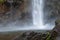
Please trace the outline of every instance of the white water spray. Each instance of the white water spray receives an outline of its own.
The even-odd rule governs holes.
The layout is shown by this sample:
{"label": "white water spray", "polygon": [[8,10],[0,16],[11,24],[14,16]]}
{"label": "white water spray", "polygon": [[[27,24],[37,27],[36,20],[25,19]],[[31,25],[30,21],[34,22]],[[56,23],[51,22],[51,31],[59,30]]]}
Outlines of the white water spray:
{"label": "white water spray", "polygon": [[43,9],[44,5],[43,4],[43,0],[34,0],[33,5],[34,5],[33,10],[33,21],[34,25],[37,25],[42,27],[43,29]]}

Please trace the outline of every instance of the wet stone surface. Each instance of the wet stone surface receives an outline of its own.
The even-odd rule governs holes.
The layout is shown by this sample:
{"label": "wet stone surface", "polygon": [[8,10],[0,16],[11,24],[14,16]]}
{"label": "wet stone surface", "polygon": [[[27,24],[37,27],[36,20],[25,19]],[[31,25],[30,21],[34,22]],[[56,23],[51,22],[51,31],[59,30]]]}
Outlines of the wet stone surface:
{"label": "wet stone surface", "polygon": [[[8,25],[9,23],[14,23],[15,22],[17,24],[17,22],[18,22],[19,25],[24,25],[24,22],[25,24],[29,25],[29,24],[32,24],[32,16],[31,16],[32,15],[31,12],[28,11],[29,9],[28,5],[29,5],[27,0],[10,0],[10,1],[9,0],[4,1],[3,3],[0,3],[0,24],[5,25],[7,24]],[[17,22],[16,21],[17,21]]]}

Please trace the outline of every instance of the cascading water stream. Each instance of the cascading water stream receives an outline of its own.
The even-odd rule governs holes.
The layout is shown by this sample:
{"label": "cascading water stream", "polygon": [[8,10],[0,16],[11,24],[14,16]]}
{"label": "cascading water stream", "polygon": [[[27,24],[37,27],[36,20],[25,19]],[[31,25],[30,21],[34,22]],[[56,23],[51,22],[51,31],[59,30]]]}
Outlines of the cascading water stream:
{"label": "cascading water stream", "polygon": [[43,29],[43,9],[44,5],[43,4],[43,0],[34,0],[33,5],[34,5],[33,8],[33,21],[34,25],[38,25],[38,28],[40,25]]}
{"label": "cascading water stream", "polygon": [[[54,21],[52,23],[48,23],[49,20],[47,18],[45,15],[47,15],[48,16],[49,14],[47,15],[47,13],[44,13],[43,9],[44,10],[45,7],[44,7],[44,0],[33,0],[33,13],[32,14],[33,14],[33,22],[35,26],[38,27],[36,28],[37,29],[41,30],[42,29],[42,30],[50,30],[53,29],[54,26]],[[46,22],[46,25],[44,19],[46,19],[47,22]],[[44,14],[46,14],[44,15]],[[46,18],[45,17],[46,17]],[[48,18],[49,18],[49,17]],[[50,21],[51,21],[51,20]]]}

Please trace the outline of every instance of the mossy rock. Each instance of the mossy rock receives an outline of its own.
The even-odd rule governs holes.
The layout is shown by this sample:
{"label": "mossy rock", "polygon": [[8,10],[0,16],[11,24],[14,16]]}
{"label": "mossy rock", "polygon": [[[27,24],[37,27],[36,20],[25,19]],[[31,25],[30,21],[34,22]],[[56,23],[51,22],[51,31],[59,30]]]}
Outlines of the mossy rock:
{"label": "mossy rock", "polygon": [[60,24],[60,19],[57,19],[55,22],[56,25]]}
{"label": "mossy rock", "polygon": [[0,3],[3,3],[7,0],[0,0]]}

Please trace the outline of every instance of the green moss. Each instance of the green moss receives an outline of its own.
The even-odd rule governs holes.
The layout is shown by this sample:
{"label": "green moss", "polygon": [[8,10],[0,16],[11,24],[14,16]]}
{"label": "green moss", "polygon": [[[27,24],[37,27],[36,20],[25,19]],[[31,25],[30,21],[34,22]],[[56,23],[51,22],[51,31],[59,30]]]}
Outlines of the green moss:
{"label": "green moss", "polygon": [[0,3],[4,3],[6,1],[4,0],[0,0]]}
{"label": "green moss", "polygon": [[60,22],[59,18],[57,21],[56,19],[56,22]]}

